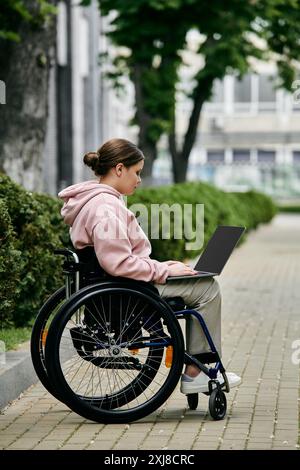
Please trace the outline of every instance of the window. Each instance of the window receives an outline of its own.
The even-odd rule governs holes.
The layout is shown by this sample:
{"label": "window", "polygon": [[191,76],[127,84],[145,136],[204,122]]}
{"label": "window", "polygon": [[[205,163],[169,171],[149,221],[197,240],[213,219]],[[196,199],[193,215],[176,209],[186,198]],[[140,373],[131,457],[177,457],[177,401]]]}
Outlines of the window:
{"label": "window", "polygon": [[237,103],[250,103],[251,101],[251,76],[250,74],[246,74],[246,75],[242,77],[242,79],[235,78],[234,87],[234,101]]}
{"label": "window", "polygon": [[250,162],[250,150],[238,149],[234,149],[233,151],[232,160],[234,164],[249,164]]}
{"label": "window", "polygon": [[272,103],[276,101],[276,94],[274,76],[270,75],[259,75],[259,102],[263,102],[264,103],[269,102],[273,102]]}
{"label": "window", "polygon": [[211,151],[207,151],[207,163],[213,165],[224,164],[225,160],[224,150],[209,150]]}
{"label": "window", "polygon": [[299,166],[300,166],[300,151],[293,151],[293,164]]}
{"label": "window", "polygon": [[257,155],[257,162],[260,164],[269,164],[271,165],[275,163],[276,155],[275,151],[259,150],[258,148]]}

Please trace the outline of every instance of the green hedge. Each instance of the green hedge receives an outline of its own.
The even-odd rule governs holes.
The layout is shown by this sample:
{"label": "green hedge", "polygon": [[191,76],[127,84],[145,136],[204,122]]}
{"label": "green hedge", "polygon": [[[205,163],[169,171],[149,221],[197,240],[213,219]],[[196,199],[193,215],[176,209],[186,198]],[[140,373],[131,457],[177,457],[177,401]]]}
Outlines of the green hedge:
{"label": "green hedge", "polygon": [[[192,204],[194,208],[196,204],[204,204],[204,247],[217,225],[229,225],[246,226],[248,231],[255,228],[261,223],[266,223],[270,221],[276,213],[277,210],[271,198],[263,194],[252,191],[244,193],[227,193],[205,183],[188,182],[164,187],[139,188],[134,195],[128,198],[128,207],[141,202],[146,205],[150,215],[150,205],[166,203],[171,205],[177,203],[181,205],[186,204]],[[188,239],[177,240],[173,239],[167,240],[160,240],[151,240],[152,246],[152,257],[161,261],[168,259],[177,259],[181,260],[195,257],[201,250],[186,251],[185,246]],[[196,211],[193,211],[192,231],[196,231]],[[144,226],[145,221],[141,219],[141,225]],[[150,217],[148,217],[148,224],[150,227]],[[171,226],[171,233],[173,233],[173,226]],[[162,224],[160,220],[160,230]],[[242,240],[246,240],[244,236]]]}
{"label": "green hedge", "polygon": [[[43,194],[31,193],[12,181],[7,176],[0,174],[0,275],[1,325],[24,326],[35,316],[46,297],[62,284],[63,278],[60,259],[53,254],[53,249],[62,246],[71,247],[68,228],[64,223],[60,215],[62,200]],[[276,212],[275,206],[267,196],[252,191],[247,193],[225,193],[207,184],[201,183],[185,183],[164,187],[141,188],[132,196],[128,198],[128,208],[137,203],[142,203],[149,209],[151,204],[192,204],[201,203],[205,204],[205,243],[218,224],[244,225],[249,229],[255,228],[258,224],[270,221]],[[197,255],[200,250],[186,252],[185,247],[186,240],[177,240],[173,238],[169,240],[152,240],[152,257],[159,260],[174,259],[183,260]],[[196,221],[194,213],[193,230]]]}
{"label": "green hedge", "polygon": [[300,213],[300,206],[298,205],[281,205],[283,206],[278,206],[278,210],[279,212],[290,213]]}
{"label": "green hedge", "polygon": [[0,199],[0,315],[1,325],[12,323],[14,312],[16,308],[16,300],[20,292],[18,282],[21,270],[21,252],[15,249],[15,235],[12,224],[11,219],[6,206],[4,200]]}
{"label": "green hedge", "polygon": [[61,200],[41,194],[35,194],[27,191],[4,175],[0,175],[1,227],[1,244],[0,251],[1,283],[0,287],[3,298],[1,300],[1,325],[11,325],[22,326],[26,324],[29,319],[36,315],[41,305],[49,293],[54,291],[62,282],[61,265],[53,254],[53,248],[67,244],[68,236],[68,229],[61,219],[60,214]]}

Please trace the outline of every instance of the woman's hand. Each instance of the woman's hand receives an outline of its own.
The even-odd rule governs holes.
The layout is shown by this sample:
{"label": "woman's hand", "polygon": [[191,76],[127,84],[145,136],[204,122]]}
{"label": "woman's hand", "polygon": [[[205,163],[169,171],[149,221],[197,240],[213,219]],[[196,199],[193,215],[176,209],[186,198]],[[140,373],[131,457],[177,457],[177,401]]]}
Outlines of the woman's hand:
{"label": "woman's hand", "polygon": [[182,263],[174,260],[170,260],[163,262],[169,266],[173,264]]}
{"label": "woman's hand", "polygon": [[[187,265],[183,263],[176,261],[169,261],[167,262],[169,267],[169,276],[177,276],[192,275],[198,273],[194,269]],[[168,264],[170,263],[172,263],[172,264]]]}
{"label": "woman's hand", "polygon": [[181,261],[171,260],[167,260],[169,261],[164,261],[164,263],[168,265],[177,264],[181,264],[186,266],[190,266],[186,263],[180,262]]}

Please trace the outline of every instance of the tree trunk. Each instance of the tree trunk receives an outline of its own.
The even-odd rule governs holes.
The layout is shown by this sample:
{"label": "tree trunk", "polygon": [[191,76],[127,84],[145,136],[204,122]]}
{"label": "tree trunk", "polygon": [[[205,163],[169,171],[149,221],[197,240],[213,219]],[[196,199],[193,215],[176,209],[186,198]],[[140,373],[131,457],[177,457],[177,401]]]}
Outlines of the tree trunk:
{"label": "tree trunk", "polygon": [[169,144],[169,148],[171,156],[172,161],[173,179],[174,183],[184,182],[186,178],[187,168],[187,162],[180,158],[180,154],[178,151],[176,140],[175,123],[175,112],[172,121],[172,129],[168,137]]}
{"label": "tree trunk", "polygon": [[196,139],[198,128],[202,107],[211,94],[214,78],[213,76],[206,76],[205,78],[199,81],[194,93],[194,106],[190,117],[187,131],[184,137],[183,148],[179,151],[176,144],[176,131],[175,133],[176,125],[175,111],[174,109],[173,123],[173,127],[169,137],[169,152],[170,150],[173,166],[174,182],[178,183],[186,181],[189,157]]}
{"label": "tree trunk", "polygon": [[[56,38],[56,16],[51,16],[43,26],[33,28],[30,24],[23,22],[20,27],[19,32],[21,39],[21,43],[16,43],[0,40],[0,68],[2,72],[1,79],[6,83],[6,105],[1,105],[0,144],[0,171],[4,172],[26,188],[30,190],[43,191],[42,160],[48,112],[48,92],[49,72],[54,58]],[[38,5],[36,1],[32,1],[28,7],[34,16],[38,10]],[[55,0],[51,0],[51,3],[56,4]]]}
{"label": "tree trunk", "polygon": [[145,156],[145,162],[142,174],[143,176],[143,185],[151,185],[153,182],[152,174],[153,164],[157,156],[157,151],[156,144],[151,141],[148,136],[148,132],[151,119],[150,115],[145,110],[143,105],[144,99],[142,88],[143,71],[147,69],[145,66],[138,64],[133,67],[132,74],[132,79],[134,84],[135,90],[136,114],[137,123],[139,128],[138,143],[139,148],[142,150]]}
{"label": "tree trunk", "polygon": [[153,185],[154,179],[152,175],[153,168],[153,164],[155,160],[157,157],[157,153],[156,146],[148,142],[142,142],[139,137],[139,141],[138,145],[139,147],[142,151],[145,157],[144,168],[143,166],[142,177],[143,185],[145,186],[149,186]]}

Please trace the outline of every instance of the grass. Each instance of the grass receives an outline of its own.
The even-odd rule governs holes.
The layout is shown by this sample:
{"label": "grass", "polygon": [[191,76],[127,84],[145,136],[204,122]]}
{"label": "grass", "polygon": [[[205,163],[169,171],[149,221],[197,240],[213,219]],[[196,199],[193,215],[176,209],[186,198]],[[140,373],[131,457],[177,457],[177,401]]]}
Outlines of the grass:
{"label": "grass", "polygon": [[15,328],[17,327],[4,328],[0,329],[0,340],[4,342],[6,351],[16,349],[18,348],[20,344],[29,340],[31,335],[32,328],[33,327],[29,326],[27,327],[23,327]]}

